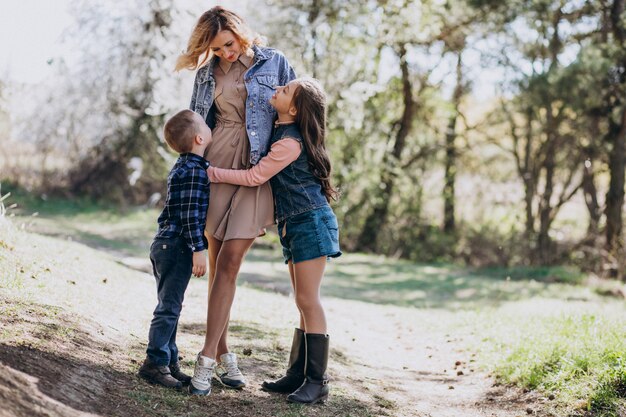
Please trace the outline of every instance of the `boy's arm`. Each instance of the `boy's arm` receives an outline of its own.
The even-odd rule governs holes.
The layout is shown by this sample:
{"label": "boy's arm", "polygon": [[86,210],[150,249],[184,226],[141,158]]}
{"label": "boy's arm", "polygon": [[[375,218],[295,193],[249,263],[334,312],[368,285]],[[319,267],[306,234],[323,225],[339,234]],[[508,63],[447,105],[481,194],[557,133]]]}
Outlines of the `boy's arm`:
{"label": "boy's arm", "polygon": [[206,174],[202,168],[194,168],[185,171],[177,179],[180,196],[180,208],[182,228],[182,235],[189,245],[193,252],[200,252],[207,249],[205,242],[203,238],[204,228],[198,221],[200,213],[200,207],[206,207],[208,199],[208,179]]}
{"label": "boy's arm", "polygon": [[258,164],[247,170],[235,170],[210,167],[207,170],[208,175],[211,182],[220,183],[227,183],[252,187],[261,185],[297,159],[301,151],[301,145],[297,140],[289,138],[285,138],[276,142],[272,145],[268,154],[260,160]]}

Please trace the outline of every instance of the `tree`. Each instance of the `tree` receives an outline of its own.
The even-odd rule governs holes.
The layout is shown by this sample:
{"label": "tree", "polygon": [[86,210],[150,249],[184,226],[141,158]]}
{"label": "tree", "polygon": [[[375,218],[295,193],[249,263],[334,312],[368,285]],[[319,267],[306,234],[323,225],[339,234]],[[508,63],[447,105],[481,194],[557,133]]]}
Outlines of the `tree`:
{"label": "tree", "polygon": [[609,88],[605,97],[605,110],[609,126],[606,139],[610,147],[609,160],[610,182],[606,198],[606,243],[607,251],[614,255],[624,249],[623,236],[623,216],[626,158],[626,104],[623,97],[626,93],[626,54],[624,50],[626,46],[625,7],[624,0],[614,0],[611,4],[604,3],[605,13],[608,5],[610,19],[605,20],[605,25],[610,24],[612,38],[606,42],[611,42],[607,47],[613,66],[607,82]]}
{"label": "tree", "polygon": [[[500,25],[513,33],[512,44],[502,52],[502,60],[521,74],[509,90],[515,94],[514,98],[503,100],[502,111],[508,127],[512,145],[503,147],[509,150],[514,158],[519,176],[524,186],[525,224],[525,236],[533,263],[548,264],[556,261],[556,248],[550,234],[554,222],[561,208],[586,184],[589,190],[589,173],[584,171],[585,149],[580,137],[572,132],[577,126],[578,113],[570,95],[571,87],[575,80],[567,66],[563,64],[565,53],[577,44],[581,33],[576,23],[592,11],[587,5],[572,1],[549,1],[540,0],[519,4],[517,8],[500,9],[500,5],[490,5],[501,12]],[[520,34],[516,34],[511,22],[525,22],[524,31]],[[510,46],[515,46],[516,53],[512,53]]]}
{"label": "tree", "polygon": [[88,75],[85,80],[92,83],[106,99],[102,106],[112,120],[113,128],[104,134],[68,175],[70,188],[74,193],[90,195],[96,197],[106,194],[109,198],[122,202],[146,202],[151,194],[163,189],[163,174],[166,169],[165,160],[158,154],[162,145],[160,135],[166,112],[162,105],[155,101],[155,92],[160,81],[169,75],[171,69],[162,67],[166,57],[168,39],[172,22],[172,0],[153,0],[147,4],[135,5],[138,9],[116,16],[107,16],[101,7],[83,3],[80,18],[81,25],[79,29],[88,47],[93,47],[95,40],[90,38],[88,34],[108,31],[109,49],[99,58],[92,49],[87,55],[89,68],[96,64],[108,73],[104,74],[99,70],[94,72],[95,79]]}
{"label": "tree", "polygon": [[[174,61],[184,42],[182,38],[191,26],[190,18],[170,0],[133,1],[113,4],[74,1],[73,10],[76,23],[65,36],[65,41],[75,53],[67,60],[62,57],[51,59],[55,74],[36,87],[37,102],[45,104],[32,109],[33,114],[27,115],[20,134],[58,154],[64,162],[63,170],[53,167],[43,178],[55,177],[55,182],[43,186],[49,190],[54,186],[61,192],[132,204],[147,202],[152,193],[164,191],[164,177],[173,158],[164,145],[161,130],[166,114],[172,111],[176,102],[188,103],[188,96],[180,100],[180,91],[191,90],[191,80],[187,88],[181,88],[181,78],[173,75]],[[176,24],[184,24],[182,29]]]}

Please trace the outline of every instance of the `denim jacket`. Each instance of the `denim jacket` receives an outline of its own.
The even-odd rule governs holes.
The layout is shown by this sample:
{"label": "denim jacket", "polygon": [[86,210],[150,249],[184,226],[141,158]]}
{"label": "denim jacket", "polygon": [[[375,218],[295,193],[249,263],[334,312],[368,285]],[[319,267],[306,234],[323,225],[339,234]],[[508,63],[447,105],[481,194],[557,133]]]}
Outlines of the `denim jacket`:
{"label": "denim jacket", "polygon": [[[312,174],[309,167],[306,147],[301,145],[301,152],[298,158],[270,179],[275,205],[275,213],[276,221],[280,222],[288,217],[328,205],[327,199],[323,193],[319,179]],[[278,125],[271,140],[272,144],[283,138],[289,137],[296,140],[302,144],[303,139],[296,124]]]}
{"label": "denim jacket", "polygon": [[[295,73],[286,58],[280,51],[270,48],[253,45],[254,59],[253,63],[244,75],[244,82],[247,92],[245,121],[248,139],[250,144],[250,164],[256,165],[260,158],[266,155],[269,149],[269,143],[272,135],[273,123],[276,117],[276,110],[268,103],[277,85],[284,85],[295,78]],[[204,118],[211,129],[215,128],[215,108],[214,104],[215,82],[213,71],[219,58],[213,57],[208,64],[200,68],[196,74],[191,100],[190,109],[198,113]]]}

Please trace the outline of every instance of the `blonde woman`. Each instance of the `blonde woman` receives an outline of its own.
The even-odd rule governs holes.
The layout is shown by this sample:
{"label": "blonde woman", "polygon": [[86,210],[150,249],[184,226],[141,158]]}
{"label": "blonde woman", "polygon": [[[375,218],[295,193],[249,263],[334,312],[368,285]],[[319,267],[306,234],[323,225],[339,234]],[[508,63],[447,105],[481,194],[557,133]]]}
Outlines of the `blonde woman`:
{"label": "blonde woman", "polygon": [[[268,151],[276,111],[269,103],[277,85],[285,85],[296,76],[288,61],[280,51],[262,46],[259,36],[253,33],[241,18],[233,12],[218,6],[204,13],[198,21],[190,37],[186,51],[179,57],[176,69],[197,70],[190,108],[201,115],[212,129],[213,141],[208,150],[207,158],[214,167],[232,169],[246,169],[257,164]],[[270,185],[266,183],[256,187],[247,187],[228,184],[212,184],[205,232],[209,243],[209,297],[206,334],[203,348],[198,355],[189,390],[191,394],[208,395],[211,390],[211,380],[214,373],[225,386],[242,389],[246,382],[238,367],[236,355],[228,351],[227,332],[230,311],[236,288],[236,279],[243,259],[255,238],[265,233],[265,227],[274,223],[274,203]]]}

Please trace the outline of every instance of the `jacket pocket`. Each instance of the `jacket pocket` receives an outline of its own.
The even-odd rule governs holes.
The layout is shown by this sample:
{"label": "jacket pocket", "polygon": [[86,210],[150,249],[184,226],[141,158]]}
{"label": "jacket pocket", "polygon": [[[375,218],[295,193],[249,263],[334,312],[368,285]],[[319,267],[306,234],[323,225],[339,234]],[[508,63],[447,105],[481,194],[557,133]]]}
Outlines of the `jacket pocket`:
{"label": "jacket pocket", "polygon": [[269,101],[274,93],[278,82],[278,75],[266,74],[264,75],[258,75],[255,79],[258,85],[258,89],[259,93],[258,98],[258,102],[261,107],[270,111],[273,109],[269,102]]}

